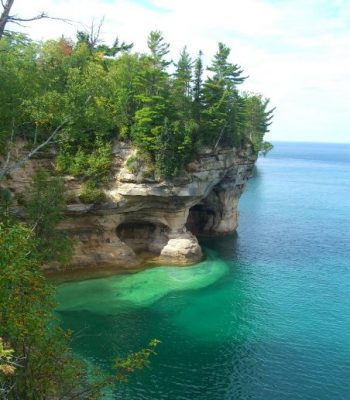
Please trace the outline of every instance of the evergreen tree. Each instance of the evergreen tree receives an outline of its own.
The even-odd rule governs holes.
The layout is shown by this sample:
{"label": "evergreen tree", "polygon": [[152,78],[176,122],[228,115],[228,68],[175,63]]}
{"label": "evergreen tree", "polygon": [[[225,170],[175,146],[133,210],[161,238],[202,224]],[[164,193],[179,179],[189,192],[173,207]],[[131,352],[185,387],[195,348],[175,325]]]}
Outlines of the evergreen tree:
{"label": "evergreen tree", "polygon": [[161,32],[159,31],[151,31],[148,37],[147,42],[148,48],[150,49],[151,55],[153,61],[155,66],[157,66],[162,70],[166,67],[172,62],[166,61],[164,57],[169,53],[169,49],[170,45],[165,42]]}
{"label": "evergreen tree", "polygon": [[260,95],[247,93],[243,93],[242,100],[244,112],[244,115],[241,129],[243,129],[242,136],[252,144],[255,151],[265,153],[270,150],[272,145],[268,142],[264,142],[264,136],[267,131],[273,116],[274,108],[269,110],[268,111],[269,99],[265,99]]}
{"label": "evergreen tree", "polygon": [[202,86],[203,82],[203,68],[202,55],[204,54],[200,50],[194,66],[194,70],[193,89],[192,88],[193,96],[193,112],[194,118],[199,127],[201,123],[200,115],[203,108],[203,90]]}
{"label": "evergreen tree", "polygon": [[191,112],[192,102],[191,91],[192,69],[192,61],[186,47],[181,51],[179,60],[176,66],[176,71],[174,75],[173,88],[173,102],[175,107],[177,118],[191,118]]}
{"label": "evergreen tree", "polygon": [[204,137],[205,142],[210,143],[216,146],[221,142],[229,144],[234,144],[237,140],[236,132],[237,114],[237,102],[238,94],[236,86],[242,83],[247,78],[240,76],[243,72],[237,64],[231,64],[228,60],[230,49],[222,43],[219,43],[218,50],[214,57],[212,64],[208,69],[214,74],[206,79],[203,89],[203,99],[204,109],[202,114]]}
{"label": "evergreen tree", "polygon": [[244,72],[239,65],[228,62],[228,58],[230,54],[231,50],[223,43],[219,42],[218,46],[218,50],[215,55],[212,64],[208,69],[210,71],[214,73],[214,78],[220,81],[223,81],[226,88],[232,89],[236,87],[236,85],[243,83],[247,77],[243,77],[240,75]]}
{"label": "evergreen tree", "polygon": [[152,55],[143,55],[140,60],[141,66],[139,73],[136,78],[136,89],[137,93],[136,98],[139,103],[138,109],[135,113],[134,124],[132,128],[132,138],[141,150],[148,152],[154,162],[157,150],[159,146],[159,138],[163,129],[164,123],[168,113],[169,94],[170,88],[169,75],[165,69],[170,63],[164,59],[164,56],[169,53],[169,44],[165,43],[160,31],[152,31],[149,36],[147,43]]}
{"label": "evergreen tree", "polygon": [[[127,53],[131,45],[117,41],[110,47],[98,43],[98,28],[92,36],[85,32],[79,32],[77,43],[63,37],[41,43],[32,42],[23,35],[7,34],[0,40],[0,151],[6,161],[0,167],[0,179],[4,178],[9,171],[19,166],[44,146],[54,145],[58,153],[55,164],[59,172],[65,172],[86,180],[86,185],[95,190],[107,179],[111,163],[111,141],[119,135],[119,139],[131,139],[151,163],[163,159],[162,164],[168,162],[173,165],[169,170],[179,172],[184,163],[194,155],[194,145],[209,144],[214,148],[220,145],[231,146],[242,146],[246,143],[253,143],[257,149],[263,146],[263,135],[268,130],[273,110],[268,111],[268,103],[254,95],[244,96],[237,89],[246,78],[241,68],[229,61],[230,49],[221,42],[208,70],[209,75],[203,84],[203,64],[201,51],[193,64],[187,49],[183,49],[172,76],[167,72],[169,48],[160,31],[152,31],[148,38],[149,54]],[[20,135],[28,141],[30,149],[20,162],[15,161],[15,141]],[[165,151],[162,139],[175,148]],[[159,152],[174,155],[171,157],[160,157]],[[105,54],[115,56],[106,60]]]}

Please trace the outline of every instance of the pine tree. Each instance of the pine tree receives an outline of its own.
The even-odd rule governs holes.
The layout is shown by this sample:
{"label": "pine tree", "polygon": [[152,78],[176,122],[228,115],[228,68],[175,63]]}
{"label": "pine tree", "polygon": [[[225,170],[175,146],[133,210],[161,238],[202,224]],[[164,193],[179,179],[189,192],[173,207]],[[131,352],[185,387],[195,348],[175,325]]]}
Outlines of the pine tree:
{"label": "pine tree", "polygon": [[193,93],[193,111],[194,119],[200,128],[201,122],[201,113],[203,106],[203,91],[202,84],[203,84],[202,80],[203,72],[202,52],[200,50],[194,66]]}
{"label": "pine tree", "polygon": [[174,75],[173,86],[173,100],[175,107],[176,116],[179,118],[191,118],[191,105],[192,101],[191,94],[192,64],[192,61],[186,47],[181,51],[179,60],[176,66],[176,71]]}
{"label": "pine tree", "polygon": [[237,128],[237,103],[238,93],[236,87],[239,84],[243,83],[246,78],[240,75],[244,72],[237,64],[233,64],[228,61],[230,50],[225,44],[219,42],[218,50],[214,57],[212,64],[208,69],[214,74],[206,79],[203,89],[203,101],[204,105],[203,118],[203,129],[205,136],[205,141],[217,146],[221,142],[229,144],[234,144],[237,140],[236,134]]}
{"label": "pine tree", "polygon": [[243,83],[247,77],[243,77],[240,75],[244,72],[239,65],[228,62],[228,58],[230,54],[231,50],[223,43],[219,42],[218,46],[218,50],[214,57],[212,64],[207,70],[214,72],[214,78],[220,81],[224,81],[226,88],[235,88],[239,84]]}
{"label": "pine tree", "polygon": [[147,43],[149,50],[150,48],[152,58],[154,62],[155,66],[157,66],[161,69],[163,69],[169,65],[172,61],[167,61],[163,58],[169,53],[169,44],[165,42],[161,32],[159,31],[152,31],[148,37]]}
{"label": "pine tree", "polygon": [[165,68],[171,63],[164,59],[165,55],[169,53],[169,44],[165,43],[162,35],[160,31],[152,31],[149,36],[147,41],[151,54],[142,56],[140,60],[141,64],[140,71],[135,81],[137,94],[136,97],[139,103],[139,107],[135,114],[134,123],[132,130],[132,138],[139,147],[150,154],[152,160],[155,161],[157,150],[159,146],[159,140],[168,111],[170,84],[169,75]]}
{"label": "pine tree", "polygon": [[250,142],[257,153],[260,151],[265,153],[271,149],[271,144],[267,142],[264,142],[264,136],[267,131],[273,116],[274,108],[269,110],[268,111],[269,99],[263,99],[261,95],[246,93],[244,93],[242,97],[244,112],[244,117],[242,127],[243,131],[242,134],[244,138]]}

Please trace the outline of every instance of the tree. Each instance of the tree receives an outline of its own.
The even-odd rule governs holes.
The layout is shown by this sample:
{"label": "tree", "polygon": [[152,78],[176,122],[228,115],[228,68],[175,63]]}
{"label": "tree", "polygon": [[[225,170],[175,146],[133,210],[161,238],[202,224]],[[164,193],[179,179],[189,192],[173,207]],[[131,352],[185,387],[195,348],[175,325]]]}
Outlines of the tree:
{"label": "tree", "polygon": [[[220,146],[241,146],[250,141],[253,134],[248,128],[249,113],[255,110],[238,90],[239,85],[246,79],[241,68],[229,61],[230,49],[221,42],[208,70],[209,75],[203,84],[203,67],[201,51],[194,64],[186,48],[182,50],[173,75],[168,70],[170,62],[167,58],[170,48],[159,31],[152,31],[148,38],[149,54],[127,53],[131,45],[117,41],[110,47],[99,42],[101,23],[86,32],[79,32],[77,43],[63,37],[38,44],[21,35],[10,33],[0,40],[0,80],[0,180],[48,146],[52,146],[57,153],[55,165],[58,172],[71,174],[84,181],[86,188],[84,199],[102,201],[103,195],[100,186],[107,181],[111,162],[111,142],[119,136],[120,140],[130,139],[150,163],[157,163],[157,170],[180,173],[185,162],[195,155],[194,148],[204,143],[212,146],[215,151]],[[260,134],[268,129],[269,115],[263,113],[267,123],[260,122]],[[24,139],[25,145],[18,149],[18,138]],[[166,162],[173,165],[167,169]],[[106,58],[106,54],[115,55]]]}
{"label": "tree", "polygon": [[214,73],[214,78],[225,83],[225,86],[229,88],[233,88],[237,85],[243,83],[247,77],[243,77],[240,75],[244,72],[239,65],[228,62],[228,58],[230,54],[231,50],[223,43],[219,42],[218,46],[218,50],[215,55],[212,64],[208,69],[210,71]]}
{"label": "tree", "polygon": [[[8,33],[9,40],[4,41],[5,26],[9,23],[20,25],[24,22],[28,22],[46,18],[64,21],[69,21],[61,18],[51,17],[43,11],[34,17],[24,18],[10,14],[15,0],[1,0],[2,11],[0,17],[0,49],[2,56],[0,60],[0,93],[7,97],[5,100],[0,102],[0,117],[2,121],[0,128],[0,140],[1,150],[7,149],[7,152],[0,168],[0,181],[9,173],[25,164],[25,162],[46,146],[52,143],[62,128],[69,120],[63,120],[53,128],[40,143],[36,142],[37,137],[35,133],[35,139],[32,148],[21,157],[14,160],[13,155],[13,149],[15,146],[15,138],[18,132],[27,121],[24,120],[25,114],[24,107],[26,100],[32,98],[32,95],[27,92],[37,90],[37,78],[39,75],[35,73],[36,65],[33,59],[27,59],[28,54],[34,56],[35,46],[23,35],[12,33]],[[27,68],[27,72],[22,70]]]}
{"label": "tree", "polygon": [[[31,121],[28,117],[28,101],[31,101],[39,96],[45,88],[43,87],[37,60],[38,50],[38,46],[23,35],[19,34],[10,34],[0,40],[0,50],[1,52],[0,65],[0,142],[1,146],[0,151],[4,157],[0,167],[0,181],[9,173],[15,169],[20,167],[29,159],[46,146],[52,143],[62,128],[68,121],[65,119],[60,120],[57,124],[51,125],[45,134],[38,140],[35,121]],[[31,142],[31,147],[19,157],[15,156],[16,138],[23,132]],[[42,104],[38,106],[41,108]]]}
{"label": "tree", "polygon": [[201,124],[201,114],[203,107],[203,90],[202,86],[203,82],[203,65],[202,58],[203,54],[200,50],[198,56],[195,62],[194,68],[193,89],[192,88],[193,96],[193,110],[194,118],[199,127]]}
{"label": "tree", "polygon": [[104,18],[102,18],[96,26],[94,19],[88,29],[83,31],[77,31],[77,42],[78,44],[82,43],[86,44],[91,52],[103,52],[105,56],[110,56],[114,57],[117,53],[122,52],[126,52],[132,49],[133,45],[132,43],[128,44],[124,41],[120,43],[118,36],[114,41],[112,46],[108,46],[105,44],[101,44],[100,36],[102,27],[104,22]]}
{"label": "tree", "polygon": [[27,193],[25,201],[26,210],[28,215],[27,221],[32,230],[35,234],[37,239],[37,244],[41,249],[41,255],[44,261],[58,260],[63,264],[68,263],[71,253],[71,245],[69,240],[60,232],[55,228],[62,219],[62,215],[66,205],[64,197],[64,183],[61,177],[52,177],[48,172],[40,170],[33,177],[31,185],[27,189]]}
{"label": "tree", "polygon": [[176,70],[174,75],[173,86],[173,100],[178,119],[187,118],[187,119],[191,118],[192,99],[191,92],[192,68],[192,61],[186,47],[181,51],[179,60],[177,64],[175,64]]}
{"label": "tree", "polygon": [[241,68],[236,64],[232,64],[228,60],[230,49],[222,43],[219,43],[218,50],[215,55],[211,65],[208,69],[214,75],[208,77],[204,83],[203,92],[203,102],[204,106],[202,114],[203,127],[206,137],[203,139],[208,143],[215,144],[215,148],[223,140],[232,145],[236,140],[236,117],[238,92],[236,86],[244,82],[246,78],[241,76],[243,72]]}
{"label": "tree", "polygon": [[12,23],[20,25],[24,22],[29,22],[46,18],[59,20],[63,21],[67,21],[67,20],[60,18],[51,17],[43,11],[37,15],[33,17],[26,18],[22,18],[15,15],[10,15],[11,10],[14,2],[14,0],[1,0],[2,11],[0,17],[0,39],[4,36],[5,28],[8,23]]}
{"label": "tree", "polygon": [[138,102],[138,108],[135,113],[131,136],[135,143],[141,150],[149,153],[153,162],[155,161],[157,151],[159,148],[159,140],[166,118],[168,118],[169,109],[170,81],[166,68],[170,63],[163,58],[169,51],[169,44],[165,43],[160,31],[152,31],[149,36],[147,41],[151,54],[140,57],[140,68],[135,80],[136,92],[136,98]]}
{"label": "tree", "polygon": [[0,394],[6,393],[7,398],[14,400],[42,400],[50,398],[69,400],[75,399],[90,400],[100,398],[102,389],[119,381],[125,380],[130,373],[148,366],[150,356],[154,353],[159,341],[154,339],[143,349],[124,358],[116,358],[113,376],[99,372],[91,372],[83,361],[75,357],[70,350],[70,334],[62,330],[53,312],[55,305],[54,288],[43,275],[41,268],[42,256],[33,232],[23,224],[17,222],[9,226],[0,223]]}
{"label": "tree", "polygon": [[[0,168],[0,180],[15,169],[24,165],[26,161],[47,146],[59,141],[62,150],[70,155],[77,153],[77,140],[85,147],[90,155],[99,138],[108,136],[116,124],[112,102],[112,85],[101,59],[85,52],[83,45],[77,45],[74,49],[71,43],[63,38],[57,41],[49,41],[37,47],[21,35],[11,35],[1,40],[0,44],[6,51],[0,61],[0,86],[4,90],[0,90],[0,116],[0,140],[3,144],[2,149],[5,153]],[[20,135],[27,140],[27,151],[22,151],[20,157],[14,157],[18,150],[16,140]]]}
{"label": "tree", "polygon": [[16,369],[16,373],[6,377],[9,386],[13,387],[12,399],[44,399],[53,391],[58,390],[63,381],[65,373],[62,368],[57,368],[56,365],[65,365],[70,368],[68,363],[72,361],[65,343],[65,336],[57,324],[52,325],[53,293],[52,289],[40,271],[40,256],[37,251],[35,239],[31,231],[23,225],[17,224],[6,227],[0,224],[0,336],[14,350],[14,354],[21,360],[21,366]]}
{"label": "tree", "polygon": [[6,2],[1,1],[1,4],[3,8],[0,18],[0,39],[1,39],[4,33],[5,27],[8,22],[11,21],[10,12],[14,2],[14,0],[6,0]]}
{"label": "tree", "polygon": [[254,151],[258,153],[260,152],[265,155],[268,151],[272,149],[272,145],[268,142],[264,142],[264,134],[270,130],[268,128],[271,122],[275,108],[268,110],[268,106],[270,101],[269,99],[265,99],[260,95],[249,93],[243,93],[242,99],[243,109],[243,114],[241,126],[242,136],[248,139],[253,146]]}
{"label": "tree", "polygon": [[169,44],[165,42],[161,32],[159,31],[151,31],[148,37],[147,42],[148,47],[151,51],[151,55],[154,65],[162,69],[168,66],[172,62],[164,60],[164,58],[169,52]]}
{"label": "tree", "polygon": [[115,99],[116,125],[121,139],[130,138],[131,128],[134,121],[134,115],[138,108],[140,102],[136,97],[139,89],[144,90],[140,86],[141,83],[139,77],[142,75],[140,57],[138,54],[123,53],[114,61],[109,64],[109,72],[111,79],[113,90],[113,98]]}
{"label": "tree", "polygon": [[6,345],[0,336],[0,399],[7,399],[12,389],[11,385],[9,381],[9,377],[14,375],[19,364],[15,361],[14,350],[10,348]]}

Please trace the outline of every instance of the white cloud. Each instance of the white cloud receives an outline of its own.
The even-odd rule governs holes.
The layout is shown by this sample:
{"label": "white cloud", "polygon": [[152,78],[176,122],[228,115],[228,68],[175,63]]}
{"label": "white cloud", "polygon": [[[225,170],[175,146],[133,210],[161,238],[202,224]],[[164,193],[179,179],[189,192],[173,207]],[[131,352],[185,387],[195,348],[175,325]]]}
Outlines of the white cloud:
{"label": "white cloud", "polygon": [[[172,57],[176,58],[181,48],[186,44],[194,56],[202,48],[208,61],[215,51],[218,41],[223,41],[232,48],[232,61],[241,65],[250,77],[244,85],[243,89],[260,92],[271,98],[272,105],[277,106],[274,123],[269,134],[270,139],[329,141],[350,141],[349,127],[350,119],[347,104],[350,91],[350,29],[349,25],[350,3],[346,0],[335,0],[331,2],[324,0],[283,0],[218,0],[211,2],[176,0],[84,0],[38,0],[32,3],[25,0],[15,0],[14,12],[27,16],[43,10],[54,16],[69,18],[88,27],[93,17],[97,21],[104,16],[103,38],[111,42],[117,34],[123,40],[134,42],[137,51],[146,51],[146,37],[151,30],[160,29],[172,47]],[[71,25],[48,20],[31,23],[27,31],[32,37],[39,39],[59,37],[62,33],[73,38],[77,29],[82,29],[80,24]]]}

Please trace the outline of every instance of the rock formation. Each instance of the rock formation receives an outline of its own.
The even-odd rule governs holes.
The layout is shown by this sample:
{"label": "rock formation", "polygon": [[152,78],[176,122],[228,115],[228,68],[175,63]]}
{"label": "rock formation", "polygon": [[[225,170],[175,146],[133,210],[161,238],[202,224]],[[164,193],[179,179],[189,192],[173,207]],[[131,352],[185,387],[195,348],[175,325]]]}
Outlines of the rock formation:
{"label": "rock formation", "polygon": [[[119,269],[126,268],[135,268],[146,262],[184,265],[199,261],[202,257],[202,252],[196,236],[224,234],[235,230],[238,222],[237,205],[247,180],[251,175],[256,158],[249,146],[243,150],[229,149],[218,149],[214,152],[204,148],[195,161],[191,162],[181,176],[170,180],[162,180],[151,175],[145,176],[144,170],[130,172],[128,160],[132,157],[137,160],[136,150],[126,143],[117,142],[114,147],[114,168],[108,188],[104,189],[106,200],[99,204],[83,204],[79,199],[81,185],[78,180],[72,177],[65,177],[69,202],[65,220],[59,227],[74,240],[74,252],[71,262],[71,268],[106,267]],[[20,187],[24,187],[24,173],[20,170],[13,176],[9,185],[14,192]],[[36,168],[27,165],[26,170]],[[49,162],[41,159],[44,164]]]}

